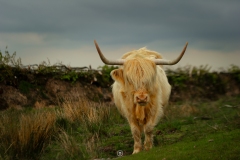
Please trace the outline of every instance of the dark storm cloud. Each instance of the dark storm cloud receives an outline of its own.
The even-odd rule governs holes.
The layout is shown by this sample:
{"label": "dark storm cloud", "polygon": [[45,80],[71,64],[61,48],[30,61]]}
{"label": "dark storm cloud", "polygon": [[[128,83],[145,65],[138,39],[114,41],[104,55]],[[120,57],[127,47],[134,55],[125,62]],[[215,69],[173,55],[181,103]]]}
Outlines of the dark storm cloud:
{"label": "dark storm cloud", "polygon": [[[75,41],[83,41],[83,43],[88,43],[95,39],[107,44],[149,43],[153,41],[162,40],[172,41],[176,43],[188,41],[197,48],[201,48],[225,50],[232,50],[239,49],[240,39],[240,23],[239,19],[240,11],[240,1],[228,0],[197,1],[193,0],[174,0],[170,1],[166,0],[161,1],[155,0],[148,1],[144,0],[121,1],[107,0],[95,1],[97,0],[76,1],[78,0],[66,1],[61,0],[55,1],[43,0],[39,1],[23,0],[14,0],[10,1],[0,2],[0,32],[23,32],[50,33],[56,34]],[[202,47],[201,43],[205,43]]]}

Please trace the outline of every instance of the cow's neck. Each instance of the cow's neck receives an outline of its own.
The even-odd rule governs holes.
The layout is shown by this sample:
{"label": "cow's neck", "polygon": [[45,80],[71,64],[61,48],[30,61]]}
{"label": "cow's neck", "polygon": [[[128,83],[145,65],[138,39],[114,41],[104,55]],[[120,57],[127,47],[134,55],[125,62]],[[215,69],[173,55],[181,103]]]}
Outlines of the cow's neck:
{"label": "cow's neck", "polygon": [[148,104],[145,106],[140,106],[139,104],[135,104],[133,108],[134,110],[134,117],[139,124],[142,125],[146,124],[146,123],[148,119],[148,114],[150,113],[148,113],[150,108],[150,104]]}

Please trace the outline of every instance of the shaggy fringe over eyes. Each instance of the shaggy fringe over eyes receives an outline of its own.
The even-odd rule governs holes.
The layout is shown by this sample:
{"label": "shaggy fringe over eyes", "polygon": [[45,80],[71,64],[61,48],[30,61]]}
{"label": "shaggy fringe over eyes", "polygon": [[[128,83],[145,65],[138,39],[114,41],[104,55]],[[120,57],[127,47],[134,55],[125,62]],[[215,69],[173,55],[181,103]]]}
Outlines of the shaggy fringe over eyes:
{"label": "shaggy fringe over eyes", "polygon": [[155,82],[156,72],[156,66],[152,60],[144,58],[140,56],[139,56],[132,59],[127,60],[124,64],[124,79],[126,80],[125,85],[126,88],[130,89],[132,84],[134,86],[134,90],[141,89],[147,87],[149,90],[151,86],[155,86],[152,84]]}

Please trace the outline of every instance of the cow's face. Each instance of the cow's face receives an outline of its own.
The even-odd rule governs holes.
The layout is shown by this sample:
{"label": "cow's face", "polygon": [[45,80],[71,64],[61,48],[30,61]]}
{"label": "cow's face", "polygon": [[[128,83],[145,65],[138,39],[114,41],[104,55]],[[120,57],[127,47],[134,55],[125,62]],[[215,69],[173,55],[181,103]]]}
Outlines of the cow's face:
{"label": "cow's face", "polygon": [[156,75],[156,66],[152,61],[147,59],[143,60],[141,58],[141,62],[140,60],[133,59],[128,61],[124,64],[122,68],[113,70],[111,73],[112,78],[121,85],[122,91],[123,92],[128,95],[132,98],[133,103],[137,104],[141,106],[146,106],[150,101],[150,94],[154,92],[155,83]]}
{"label": "cow's face", "polygon": [[133,95],[134,95],[134,102],[135,104],[139,104],[141,106],[146,106],[149,101],[150,101],[150,97],[149,94],[146,89],[140,89],[136,91],[135,91]]}

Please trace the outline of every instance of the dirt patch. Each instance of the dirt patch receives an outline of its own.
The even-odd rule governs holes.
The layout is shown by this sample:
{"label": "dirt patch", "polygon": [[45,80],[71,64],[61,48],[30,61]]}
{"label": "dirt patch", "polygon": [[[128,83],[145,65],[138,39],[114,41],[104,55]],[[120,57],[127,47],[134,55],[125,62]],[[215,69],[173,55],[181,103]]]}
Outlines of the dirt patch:
{"label": "dirt patch", "polygon": [[45,81],[45,84],[41,85],[27,82],[21,83],[21,87],[17,88],[13,86],[4,85],[0,85],[0,108],[1,110],[5,109],[9,107],[19,108],[28,106],[37,108],[57,106],[62,102],[67,99],[71,99],[71,101],[79,101],[79,98],[89,99],[90,101],[99,102],[105,102],[112,103],[113,100],[111,92],[111,88],[102,88],[98,86],[90,84],[78,82],[72,83],[67,82],[67,81],[50,78]]}
{"label": "dirt patch", "polygon": [[15,88],[11,86],[7,86],[1,85],[0,88],[1,88],[0,91],[1,95],[0,100],[0,109],[5,109],[9,107],[17,108],[21,108],[23,106],[27,104],[27,97],[19,92],[20,91]]}

